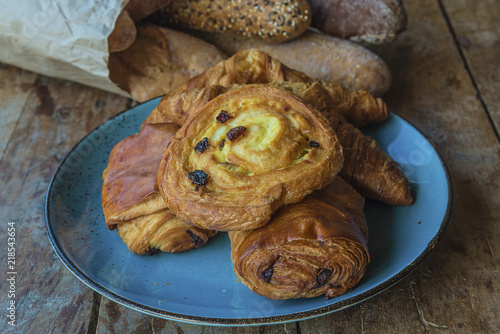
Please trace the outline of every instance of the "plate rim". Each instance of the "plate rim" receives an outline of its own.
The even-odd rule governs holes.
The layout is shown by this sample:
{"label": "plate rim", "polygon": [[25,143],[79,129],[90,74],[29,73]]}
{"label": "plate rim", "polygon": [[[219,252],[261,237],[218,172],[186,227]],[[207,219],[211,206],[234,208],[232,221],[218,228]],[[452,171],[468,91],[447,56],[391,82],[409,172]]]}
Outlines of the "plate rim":
{"label": "plate rim", "polygon": [[119,295],[105,288],[93,280],[76,266],[65,253],[63,248],[55,238],[55,233],[50,221],[50,194],[59,173],[66,161],[79,146],[90,136],[108,123],[125,114],[134,112],[139,107],[159,101],[161,96],[144,102],[133,107],[119,112],[91,130],[71,147],[57,166],[49,182],[45,196],[44,211],[46,230],[52,249],[67,269],[82,282],[90,288],[105,297],[124,306],[144,314],[170,320],[199,325],[218,326],[246,326],[271,325],[314,318],[338,311],[357,304],[375,296],[399,282],[413,271],[428,257],[444,234],[450,220],[454,199],[453,183],[447,165],[435,143],[417,127],[402,116],[390,113],[390,117],[397,117],[412,127],[425,138],[432,147],[438,157],[445,174],[448,190],[448,203],[438,231],[428,243],[424,250],[415,259],[396,274],[379,284],[359,294],[346,299],[339,302],[305,311],[291,313],[275,316],[267,316],[252,318],[217,318],[183,314],[161,310],[135,302]]}

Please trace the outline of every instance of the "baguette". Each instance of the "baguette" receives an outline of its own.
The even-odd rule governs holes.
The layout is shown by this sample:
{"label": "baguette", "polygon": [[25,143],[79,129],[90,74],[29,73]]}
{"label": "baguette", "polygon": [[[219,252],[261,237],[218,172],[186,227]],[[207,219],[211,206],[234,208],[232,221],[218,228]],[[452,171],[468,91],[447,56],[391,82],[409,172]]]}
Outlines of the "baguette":
{"label": "baguette", "polygon": [[378,96],[382,95],[389,89],[392,79],[391,71],[385,62],[373,52],[361,46],[347,40],[326,35],[308,28],[301,36],[293,40],[278,44],[273,44],[221,33],[198,33],[197,36],[214,45],[229,56],[246,49],[258,49],[267,53],[287,66],[302,72],[308,76],[322,81],[336,83],[351,90],[364,90]]}
{"label": "baguette", "polygon": [[395,39],[400,32],[406,28],[407,22],[407,15],[401,0],[359,0],[355,1],[345,0],[309,0],[313,16],[312,25],[325,33],[358,42],[379,43],[389,42]]}
{"label": "baguette", "polygon": [[254,38],[271,42],[281,42],[298,36],[311,24],[311,12],[307,0],[294,0],[272,1],[259,0],[251,1],[221,0],[201,0],[197,1],[181,0],[174,1],[169,5],[164,7],[153,15],[152,19],[155,24],[213,32],[236,33],[242,36]]}
{"label": "baguette", "polygon": [[177,86],[211,66],[227,57],[215,47],[192,36],[183,33],[149,24],[137,25],[138,34],[134,43],[127,49],[121,52],[117,52],[110,55],[108,66],[111,80],[137,100],[142,102],[164,94],[171,89]]}

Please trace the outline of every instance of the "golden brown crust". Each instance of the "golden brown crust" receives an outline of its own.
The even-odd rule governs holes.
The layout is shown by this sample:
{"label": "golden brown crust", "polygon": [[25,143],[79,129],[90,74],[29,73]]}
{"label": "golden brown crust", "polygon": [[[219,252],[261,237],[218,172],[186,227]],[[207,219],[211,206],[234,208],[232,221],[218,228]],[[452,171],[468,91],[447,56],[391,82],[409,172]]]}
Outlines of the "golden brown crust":
{"label": "golden brown crust", "polygon": [[122,11],[117,18],[114,28],[110,35],[108,37],[108,50],[110,53],[123,51],[130,47],[134,42],[137,34],[137,30],[135,24],[131,18],[126,10],[122,10]]}
{"label": "golden brown crust", "polygon": [[[238,52],[229,58],[208,68],[200,74],[188,80],[164,96],[165,100],[186,90],[204,88],[218,85],[228,87],[237,84],[245,84],[287,82],[312,84],[318,81],[298,71],[289,68],[266,53],[253,49]],[[324,86],[330,97],[335,104],[336,110],[354,125],[359,126],[384,121],[388,116],[387,107],[382,100],[369,93],[361,91],[351,91],[339,85],[320,81],[319,83]]]}
{"label": "golden brown crust", "polygon": [[270,1],[258,0],[250,2],[246,1],[224,0],[202,0],[196,1],[180,0],[173,2],[169,5],[164,7],[151,18],[156,24],[178,27],[188,28],[211,32],[237,33],[243,36],[274,42],[282,42],[298,36],[311,24],[311,12],[307,0],[298,0]]}
{"label": "golden brown crust", "polygon": [[187,34],[149,24],[142,24],[137,26],[137,36],[135,42],[128,48],[121,52],[115,52],[110,55],[108,66],[110,73],[110,79],[135,99],[139,101],[145,101],[155,97],[160,96],[211,66],[227,57],[213,46]]}
{"label": "golden brown crust", "polygon": [[338,296],[350,290],[357,284],[364,274],[369,258],[367,246],[366,223],[363,211],[364,199],[338,177],[334,182],[317,194],[308,197],[301,202],[289,205],[278,210],[269,224],[256,230],[228,232],[231,242],[231,256],[236,274],[241,282],[258,294],[273,299],[307,298],[325,294],[326,298]]}
{"label": "golden brown crust", "polygon": [[[344,100],[346,104],[351,102],[346,98],[342,98],[342,89],[335,88],[335,93],[327,93],[329,86],[317,81],[311,84],[283,82],[269,84],[297,96],[314,107],[329,119],[331,125],[338,136],[339,141],[344,150],[345,159],[341,175],[359,191],[363,196],[389,204],[398,205],[411,205],[413,201],[410,191],[409,183],[401,167],[391,157],[387,155],[373,139],[364,135],[334,110],[337,105],[331,97],[336,94],[338,100]],[[171,121],[180,125],[184,124],[190,114],[196,111],[209,101],[223,93],[242,86],[236,85],[231,87],[214,86],[205,88],[188,90],[162,99],[157,107],[145,121],[152,123]]]}
{"label": "golden brown crust", "polygon": [[365,135],[358,129],[353,126],[335,113],[331,113],[327,116],[330,121],[331,125],[335,131],[344,150],[345,161],[344,166],[339,175],[348,182],[360,193],[366,198],[373,199],[392,205],[413,205],[413,199],[411,194],[409,182],[404,173],[402,167],[389,156],[382,149],[374,139]]}
{"label": "golden brown crust", "polygon": [[204,230],[187,224],[177,219],[173,213],[168,209],[163,210],[138,217],[117,226],[117,232],[131,252],[142,255],[152,255],[158,251],[175,253],[182,252],[202,247],[206,244],[209,238],[215,235],[217,231]]}
{"label": "golden brown crust", "polygon": [[279,44],[253,40],[225,33],[199,33],[195,35],[214,45],[229,56],[246,49],[257,49],[265,52],[290,68],[303,72],[308,76],[317,80],[334,83],[350,90],[363,90],[380,97],[390,88],[392,81],[392,73],[388,66],[378,55],[366,48],[345,39],[327,35],[308,28],[303,34],[292,40]]}
{"label": "golden brown crust", "polygon": [[119,235],[132,253],[153,255],[158,250],[165,252],[179,252],[201,247],[206,243],[209,237],[215,235],[216,231],[203,230],[185,223],[178,219],[168,208],[159,192],[156,177],[162,154],[179,127],[174,124],[144,124],[139,133],[128,137],[116,144],[110,155],[108,166],[103,173],[102,200],[103,211],[107,226],[111,230],[116,228]]}
{"label": "golden brown crust", "polygon": [[137,134],[127,137],[114,146],[109,158],[109,163],[103,174],[102,202],[104,214],[109,228],[114,229],[117,223],[135,218],[145,214],[165,209],[166,205],[159,196],[156,176],[161,157],[166,147],[179,127],[174,124],[145,124],[141,131]]}
{"label": "golden brown crust", "polygon": [[[193,113],[177,133],[165,153],[158,174],[158,182],[161,193],[170,208],[179,218],[204,228],[221,230],[252,229],[266,224],[275,210],[284,205],[302,200],[307,194],[331,182],[342,166],[342,150],[326,118],[299,98],[277,87],[266,85],[248,85],[227,92],[218,96]],[[191,173],[199,173],[204,182],[198,182]],[[218,119],[223,114],[230,116],[227,120]],[[200,151],[198,147],[204,143],[205,148]]]}
{"label": "golden brown crust", "polygon": [[402,30],[406,29],[407,19],[406,12],[401,0],[359,0],[355,1],[341,0],[309,0],[313,14],[313,20],[312,25],[324,32],[331,35],[349,39],[360,42],[379,43],[389,42],[395,39]]}

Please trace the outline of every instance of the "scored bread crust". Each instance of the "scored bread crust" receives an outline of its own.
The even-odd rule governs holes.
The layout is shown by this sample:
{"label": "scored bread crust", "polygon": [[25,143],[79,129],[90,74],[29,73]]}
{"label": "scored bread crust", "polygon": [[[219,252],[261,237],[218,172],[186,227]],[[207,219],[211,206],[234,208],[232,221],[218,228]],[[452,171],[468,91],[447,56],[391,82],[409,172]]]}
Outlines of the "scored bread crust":
{"label": "scored bread crust", "polygon": [[380,97],[388,91],[392,83],[392,73],[388,65],[374,52],[362,46],[343,38],[328,35],[314,29],[308,29],[299,36],[291,40],[279,44],[245,38],[236,35],[224,33],[197,33],[196,36],[214,45],[229,56],[239,51],[250,49],[257,49],[267,53],[284,64],[289,68],[297,70],[316,80],[333,83],[354,91],[359,90],[365,91]]}
{"label": "scored bread crust", "polygon": [[[170,209],[180,218],[202,228],[221,230],[244,230],[256,228],[266,224],[273,213],[281,206],[301,200],[315,189],[319,189],[330,183],[342,167],[342,149],[325,117],[298,97],[278,87],[255,84],[235,89],[214,98],[190,116],[172,140],[163,157],[158,173],[158,183],[160,191]],[[206,184],[195,183],[191,173],[202,170],[206,177]],[[233,140],[229,132],[241,126],[246,129],[241,135]],[[224,111],[231,118],[223,123],[216,118]],[[206,149],[200,152],[197,148],[202,141],[206,141]]]}

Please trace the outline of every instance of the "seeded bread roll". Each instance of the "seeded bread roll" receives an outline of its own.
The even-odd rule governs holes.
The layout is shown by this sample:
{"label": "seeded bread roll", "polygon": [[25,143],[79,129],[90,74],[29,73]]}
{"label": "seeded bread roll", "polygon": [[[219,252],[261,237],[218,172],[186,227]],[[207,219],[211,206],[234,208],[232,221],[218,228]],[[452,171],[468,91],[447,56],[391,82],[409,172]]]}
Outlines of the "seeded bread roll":
{"label": "seeded bread roll", "polygon": [[203,0],[197,1],[181,0],[172,2],[153,15],[152,22],[161,25],[194,29],[211,32],[235,33],[244,36],[272,42],[281,42],[298,36],[311,24],[311,12],[307,0],[294,0],[272,1],[259,0],[249,1],[223,0]]}
{"label": "seeded bread roll", "polygon": [[241,50],[250,49],[258,49],[267,53],[287,66],[304,73],[309,77],[324,81],[338,84],[351,90],[363,90],[379,96],[383,95],[390,87],[392,80],[392,74],[386,63],[375,53],[362,46],[341,38],[330,36],[314,30],[308,29],[298,37],[290,41],[278,44],[253,40],[239,36],[221,33],[199,33],[197,36],[212,44],[230,56]]}
{"label": "seeded bread roll", "polygon": [[331,35],[349,39],[360,42],[377,43],[389,42],[395,39],[400,32],[406,28],[407,20],[406,12],[403,4],[401,0],[359,0],[355,1],[347,0],[309,0],[313,15],[312,26],[316,27],[322,31]]}

